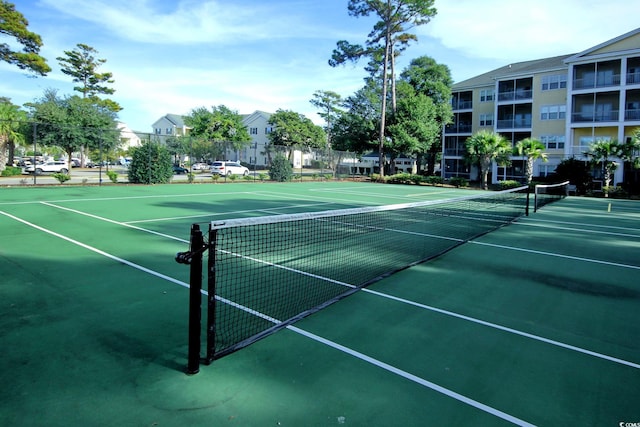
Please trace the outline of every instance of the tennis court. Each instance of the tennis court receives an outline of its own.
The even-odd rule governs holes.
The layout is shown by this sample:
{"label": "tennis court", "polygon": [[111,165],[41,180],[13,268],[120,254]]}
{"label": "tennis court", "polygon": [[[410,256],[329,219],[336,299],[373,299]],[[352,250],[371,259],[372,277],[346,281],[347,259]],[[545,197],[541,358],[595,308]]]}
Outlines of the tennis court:
{"label": "tennis court", "polygon": [[[10,426],[234,426],[275,426],[572,425],[615,426],[640,422],[640,201],[568,197],[422,263],[392,275],[249,346],[200,367],[198,375],[186,375],[189,290],[189,268],[174,261],[175,254],[189,248],[189,231],[194,222],[206,228],[211,221],[445,199],[468,195],[472,190],[346,182],[200,184],[196,185],[0,188],[1,359],[0,424]],[[360,246],[353,250],[373,254],[378,248]],[[404,239],[381,244],[401,248]]]}

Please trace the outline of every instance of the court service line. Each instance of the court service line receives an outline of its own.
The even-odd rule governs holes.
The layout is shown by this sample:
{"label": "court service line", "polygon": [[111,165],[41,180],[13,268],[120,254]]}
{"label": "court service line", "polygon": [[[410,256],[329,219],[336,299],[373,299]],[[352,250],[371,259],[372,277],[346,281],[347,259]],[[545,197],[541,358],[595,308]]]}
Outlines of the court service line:
{"label": "court service line", "polygon": [[181,281],[142,266],[127,260],[108,253],[99,249],[53,231],[37,225],[8,213],[0,210],[0,214],[4,215],[14,220],[48,234],[66,241],[103,256],[112,260],[129,266],[151,275],[184,287],[189,288],[189,285]]}
{"label": "court service line", "polygon": [[594,230],[582,229],[564,226],[559,224],[555,225],[547,223],[535,223],[518,221],[514,223],[519,225],[544,228],[557,229],[565,231],[574,231],[582,233],[593,234],[597,234],[620,237],[626,237],[636,239],[640,239],[640,234],[635,234],[619,233],[608,231]]}
{"label": "court service line", "polygon": [[589,350],[543,337],[504,326],[464,315],[424,304],[365,288],[362,292],[370,293],[378,296],[438,313],[485,326],[506,332],[548,344],[598,358],[612,362],[628,366],[636,369],[640,369],[640,364]]}
{"label": "court service line", "polygon": [[[393,366],[319,336],[303,330],[299,328],[289,325],[287,329],[344,352],[397,375],[399,375],[416,383],[495,416],[522,426],[533,426],[533,425],[503,412],[474,400]],[[120,263],[121,263],[143,272],[186,288],[190,288],[189,284],[160,273],[93,247],[22,219],[0,210],[0,214],[4,215],[23,224],[71,243]]]}
{"label": "court service line", "polygon": [[44,205],[62,210],[65,210],[77,214],[85,216],[103,221],[117,225],[122,226],[156,235],[185,243],[189,243],[189,241],[184,239],[147,229],[121,222],[102,217],[73,209],[57,205],[47,202],[39,202]]}
{"label": "court service line", "polygon": [[468,243],[479,245],[523,252],[539,255],[549,256],[591,263],[611,266],[631,269],[640,270],[640,266],[612,262],[588,258],[574,256],[542,251],[516,247],[482,242],[473,240]]}

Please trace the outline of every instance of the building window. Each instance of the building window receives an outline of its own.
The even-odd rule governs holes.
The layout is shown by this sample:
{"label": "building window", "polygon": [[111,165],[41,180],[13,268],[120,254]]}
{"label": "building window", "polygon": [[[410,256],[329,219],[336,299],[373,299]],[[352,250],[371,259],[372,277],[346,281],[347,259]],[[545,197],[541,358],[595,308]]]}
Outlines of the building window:
{"label": "building window", "polygon": [[161,129],[159,128],[155,128],[155,134],[160,135],[161,133]]}
{"label": "building window", "polygon": [[540,137],[540,141],[544,144],[546,149],[564,149],[565,145],[565,135],[544,135]]}
{"label": "building window", "polygon": [[495,98],[495,90],[493,89],[488,89],[486,90],[481,90],[480,95],[480,102],[489,102],[494,100]]}
{"label": "building window", "polygon": [[542,81],[542,90],[545,91],[550,90],[565,89],[567,85],[567,74],[560,74],[558,75],[543,76]]}
{"label": "building window", "polygon": [[171,135],[172,133],[172,128],[166,128],[166,133],[167,135]]}
{"label": "building window", "polygon": [[480,114],[480,126],[492,126],[493,124],[493,114]]}
{"label": "building window", "polygon": [[541,107],[540,118],[542,120],[566,120],[566,105],[550,105]]}
{"label": "building window", "polygon": [[269,126],[270,127],[266,127],[265,130],[265,134],[269,134],[273,132],[273,127]]}
{"label": "building window", "polygon": [[256,127],[254,128],[250,128],[250,134],[253,135],[257,135],[258,133],[258,128]]}

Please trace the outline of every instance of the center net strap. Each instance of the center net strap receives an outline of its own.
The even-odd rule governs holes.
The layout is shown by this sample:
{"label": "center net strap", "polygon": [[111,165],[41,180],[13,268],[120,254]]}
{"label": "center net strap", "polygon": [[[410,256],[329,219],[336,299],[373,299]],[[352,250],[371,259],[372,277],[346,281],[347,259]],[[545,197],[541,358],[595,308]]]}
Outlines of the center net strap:
{"label": "center net strap", "polygon": [[241,219],[210,223],[209,242],[207,361],[222,357],[296,321],[366,286],[407,267],[426,261],[474,238],[509,223],[525,214],[527,203],[527,186],[515,189],[439,201]]}

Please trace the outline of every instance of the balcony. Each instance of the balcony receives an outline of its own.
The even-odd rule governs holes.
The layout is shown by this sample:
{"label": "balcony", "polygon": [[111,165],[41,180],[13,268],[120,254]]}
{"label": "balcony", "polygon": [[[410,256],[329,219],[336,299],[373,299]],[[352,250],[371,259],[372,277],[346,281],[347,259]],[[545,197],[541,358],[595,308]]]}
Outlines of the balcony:
{"label": "balcony", "polygon": [[636,121],[640,120],[640,109],[627,109],[625,112],[625,121]]}
{"label": "balcony", "polygon": [[630,72],[632,73],[627,73],[627,77],[626,82],[628,84],[640,84],[640,72]]}
{"label": "balcony", "polygon": [[619,120],[619,111],[615,110],[609,111],[587,111],[572,113],[572,123],[583,123],[606,122],[613,122]]}
{"label": "balcony", "polygon": [[[616,74],[606,73],[598,73],[594,76],[595,75],[586,75],[582,78],[577,78],[573,80],[573,89],[577,90],[584,89],[591,89],[616,86],[619,86],[621,82],[621,74]],[[627,75],[627,80],[629,77]]]}
{"label": "balcony", "polygon": [[465,133],[471,133],[472,131],[472,125],[470,124],[458,123],[460,124],[447,125],[445,128],[445,132],[446,134]]}
{"label": "balcony", "polygon": [[532,126],[532,122],[531,117],[520,119],[507,119],[497,120],[497,129],[530,129]]}
{"label": "balcony", "polygon": [[456,102],[452,102],[452,109],[455,110],[469,110],[473,108],[473,104],[472,101],[468,100],[460,100]]}
{"label": "balcony", "polygon": [[532,99],[533,95],[533,90],[517,90],[515,91],[507,91],[498,93],[498,101],[511,101],[528,100]]}

